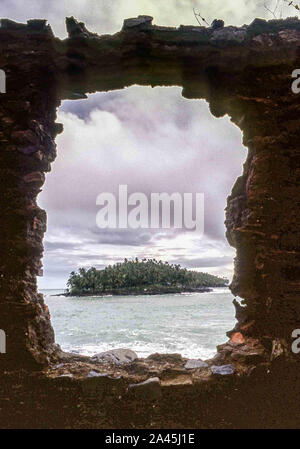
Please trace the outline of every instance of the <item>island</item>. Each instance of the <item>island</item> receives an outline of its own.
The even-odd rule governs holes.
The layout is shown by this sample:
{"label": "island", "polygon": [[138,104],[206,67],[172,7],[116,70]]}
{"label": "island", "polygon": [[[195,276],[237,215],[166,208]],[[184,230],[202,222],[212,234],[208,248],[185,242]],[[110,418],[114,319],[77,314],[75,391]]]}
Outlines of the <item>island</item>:
{"label": "island", "polygon": [[215,287],[227,287],[229,282],[228,279],[215,276],[210,274],[188,270],[182,267],[178,264],[171,264],[153,259],[144,259],[140,260],[137,258],[134,260],[125,259],[124,262],[110,265],[100,271],[94,267],[87,269],[81,268],[76,272],[72,271],[67,283],[67,289],[63,296],[89,296],[118,295],[147,295],[192,292],[209,292]]}

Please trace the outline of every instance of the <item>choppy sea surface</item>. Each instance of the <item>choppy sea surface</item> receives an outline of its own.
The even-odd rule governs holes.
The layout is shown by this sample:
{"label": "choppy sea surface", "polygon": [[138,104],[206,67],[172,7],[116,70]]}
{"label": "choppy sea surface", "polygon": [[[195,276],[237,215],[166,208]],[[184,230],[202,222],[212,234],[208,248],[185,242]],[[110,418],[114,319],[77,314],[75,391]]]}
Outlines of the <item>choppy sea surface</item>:
{"label": "choppy sea surface", "polygon": [[149,296],[145,295],[137,296],[71,297],[55,296],[64,290],[40,290],[44,295],[45,301],[50,310],[52,324],[55,330],[56,342],[66,351],[89,355],[115,348],[127,348],[136,351],[139,357],[145,357],[156,352],[163,353],[179,353],[188,358],[211,358],[216,352],[216,346],[227,341],[226,332],[235,326],[234,309],[232,303],[233,297],[228,288],[218,288],[209,293],[173,294]]}

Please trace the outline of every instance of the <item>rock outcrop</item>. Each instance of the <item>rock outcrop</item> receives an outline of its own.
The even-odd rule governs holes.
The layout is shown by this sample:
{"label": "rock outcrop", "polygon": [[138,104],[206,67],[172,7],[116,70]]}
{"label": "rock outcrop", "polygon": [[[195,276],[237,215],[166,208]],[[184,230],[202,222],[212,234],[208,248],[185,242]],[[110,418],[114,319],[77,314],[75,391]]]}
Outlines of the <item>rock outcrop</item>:
{"label": "rock outcrop", "polygon": [[121,348],[122,349],[116,349],[107,351],[100,353],[97,354],[92,357],[92,361],[98,362],[99,361],[116,364],[116,365],[120,365],[132,362],[138,358],[137,354],[133,351],[129,349],[125,349]]}

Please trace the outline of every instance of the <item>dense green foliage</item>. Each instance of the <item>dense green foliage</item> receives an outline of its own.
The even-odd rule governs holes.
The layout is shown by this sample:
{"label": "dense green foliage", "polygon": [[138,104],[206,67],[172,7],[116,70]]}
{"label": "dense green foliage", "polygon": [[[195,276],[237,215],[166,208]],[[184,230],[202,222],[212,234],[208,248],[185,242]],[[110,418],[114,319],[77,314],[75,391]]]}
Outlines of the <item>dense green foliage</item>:
{"label": "dense green foliage", "polygon": [[67,292],[71,295],[80,295],[106,293],[121,291],[135,292],[152,290],[157,292],[165,290],[175,288],[179,290],[195,289],[203,287],[210,287],[225,286],[229,283],[227,279],[221,278],[205,273],[201,273],[184,269],[179,265],[174,265],[153,259],[148,260],[144,259],[140,261],[136,258],[133,262],[125,259],[123,263],[118,263],[112,266],[109,266],[102,270],[98,270],[93,267],[87,270],[83,268],[79,269],[78,273],[72,272],[67,283],[68,288]]}

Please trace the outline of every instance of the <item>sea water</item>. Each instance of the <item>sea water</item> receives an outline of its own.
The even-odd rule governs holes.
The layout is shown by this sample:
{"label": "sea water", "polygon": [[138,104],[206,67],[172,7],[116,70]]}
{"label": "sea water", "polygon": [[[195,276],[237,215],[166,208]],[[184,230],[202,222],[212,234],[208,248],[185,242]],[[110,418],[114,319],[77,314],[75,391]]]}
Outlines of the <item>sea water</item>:
{"label": "sea water", "polygon": [[55,331],[56,341],[63,350],[90,356],[103,351],[118,348],[127,348],[136,351],[139,357],[146,357],[156,352],[163,353],[180,353],[183,357],[208,359],[216,353],[216,346],[227,341],[226,332],[234,327],[236,321],[234,317],[233,297],[228,288],[216,288],[210,293],[191,293],[159,295],[88,297],[72,297],[56,296],[64,290],[41,290],[51,313],[51,320]]}

